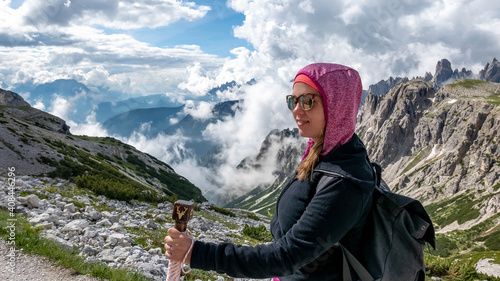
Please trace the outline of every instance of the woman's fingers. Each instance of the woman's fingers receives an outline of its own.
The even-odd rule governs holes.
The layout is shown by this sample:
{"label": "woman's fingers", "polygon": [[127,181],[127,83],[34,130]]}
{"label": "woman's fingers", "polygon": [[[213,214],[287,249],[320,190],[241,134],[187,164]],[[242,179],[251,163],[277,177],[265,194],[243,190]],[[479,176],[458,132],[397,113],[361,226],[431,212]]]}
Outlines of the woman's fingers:
{"label": "woman's fingers", "polygon": [[168,232],[169,236],[170,236],[175,239],[179,237],[181,234],[182,233],[178,230],[174,228],[170,228],[169,230],[168,228]]}
{"label": "woman's fingers", "polygon": [[169,235],[164,238],[165,243],[164,247],[166,251],[165,250],[165,255],[168,259],[182,261],[189,248],[191,244],[191,238],[188,236],[180,232],[176,228],[171,228],[167,231]]}

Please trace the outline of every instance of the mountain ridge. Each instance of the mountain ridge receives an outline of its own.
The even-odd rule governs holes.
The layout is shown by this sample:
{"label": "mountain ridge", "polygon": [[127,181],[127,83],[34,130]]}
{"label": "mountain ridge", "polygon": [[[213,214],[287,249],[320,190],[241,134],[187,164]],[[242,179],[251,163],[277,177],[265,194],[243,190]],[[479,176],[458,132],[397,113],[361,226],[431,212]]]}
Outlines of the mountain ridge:
{"label": "mountain ridge", "polygon": [[[200,190],[186,179],[178,174],[168,165],[148,154],[142,153],[131,146],[109,137],[103,138],[71,135],[69,127],[63,119],[29,106],[20,106],[0,105],[0,150],[4,156],[0,160],[0,171],[6,175],[6,167],[15,167],[18,172],[23,175],[60,177],[74,181],[80,179],[82,184],[97,188],[101,188],[94,185],[87,185],[94,180],[110,178],[110,188],[123,188],[119,195],[129,199],[160,200],[166,200],[168,196],[177,196],[184,200],[206,201]],[[99,190],[104,193],[110,190]]]}

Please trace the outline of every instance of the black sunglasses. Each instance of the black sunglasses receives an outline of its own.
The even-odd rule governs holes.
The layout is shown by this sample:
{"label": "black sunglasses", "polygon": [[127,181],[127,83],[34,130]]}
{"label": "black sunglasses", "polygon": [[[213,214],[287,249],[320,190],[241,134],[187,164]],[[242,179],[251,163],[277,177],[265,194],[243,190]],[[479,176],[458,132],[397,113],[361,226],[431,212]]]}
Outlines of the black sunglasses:
{"label": "black sunglasses", "polygon": [[302,109],[306,111],[312,109],[314,102],[314,96],[316,96],[319,94],[311,93],[308,93],[295,97],[292,95],[288,95],[286,96],[286,100],[288,107],[291,111],[293,111],[297,104],[298,103],[299,103]]}

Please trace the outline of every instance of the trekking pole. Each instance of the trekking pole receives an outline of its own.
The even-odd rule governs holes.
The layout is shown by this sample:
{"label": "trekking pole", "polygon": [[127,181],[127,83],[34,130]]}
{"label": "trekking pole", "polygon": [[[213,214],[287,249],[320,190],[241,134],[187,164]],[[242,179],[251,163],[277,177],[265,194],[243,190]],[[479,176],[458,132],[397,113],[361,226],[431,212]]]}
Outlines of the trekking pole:
{"label": "trekking pole", "polygon": [[[193,214],[193,202],[183,200],[179,200],[174,203],[172,218],[175,222],[175,228],[179,231],[189,236],[189,231],[187,231],[187,222],[192,218]],[[183,262],[169,261],[167,273],[167,281],[177,281],[180,279],[180,275],[184,261]],[[193,240],[191,246],[192,247],[194,241]],[[191,249],[188,250],[188,254]]]}

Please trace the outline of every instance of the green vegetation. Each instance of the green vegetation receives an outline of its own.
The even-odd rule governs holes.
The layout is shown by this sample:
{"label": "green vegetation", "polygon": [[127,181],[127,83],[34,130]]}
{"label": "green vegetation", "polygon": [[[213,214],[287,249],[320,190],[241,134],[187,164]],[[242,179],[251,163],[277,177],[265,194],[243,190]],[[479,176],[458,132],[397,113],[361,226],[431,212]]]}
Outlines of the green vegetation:
{"label": "green vegetation", "polygon": [[252,238],[256,240],[260,241],[260,243],[269,242],[273,241],[272,240],[272,236],[270,232],[268,231],[264,225],[259,225],[258,227],[250,226],[246,223],[243,230],[243,234]]}
{"label": "green vegetation", "polygon": [[119,269],[111,268],[103,263],[86,263],[83,257],[78,256],[78,250],[75,249],[71,252],[64,249],[52,240],[44,239],[39,236],[39,229],[33,227],[23,216],[17,215],[16,220],[15,236],[8,227],[8,218],[12,219],[8,211],[0,210],[0,235],[7,243],[11,237],[15,237],[15,247],[18,249],[23,249],[23,251],[47,257],[56,265],[74,269],[78,274],[87,275],[91,275],[96,277],[113,281],[129,281],[147,281],[148,279],[140,273]]}
{"label": "green vegetation", "polygon": [[429,204],[431,205],[426,206],[426,209],[431,216],[433,221],[438,227],[448,225],[456,221],[461,224],[469,220],[476,219],[479,215],[479,209],[473,207],[481,201],[479,199],[474,200],[473,195],[469,194],[463,194],[456,197],[450,198],[437,203]]}
{"label": "green vegetation", "polygon": [[497,95],[492,95],[487,98],[488,99],[488,103],[491,104],[500,105],[500,97],[497,93]]}
{"label": "green vegetation", "polygon": [[208,272],[206,271],[196,269],[192,269],[190,273],[186,274],[185,275],[181,273],[181,276],[184,276],[184,280],[190,281],[201,280],[210,280],[215,279],[213,280],[218,280],[217,276],[221,277],[225,280],[234,280],[234,278],[232,278],[224,274],[220,274],[213,271]]}
{"label": "green vegetation", "polygon": [[408,171],[414,167],[415,165],[421,161],[423,157],[427,156],[430,152],[432,147],[428,146],[419,151],[418,153],[414,158],[405,168],[401,173],[402,174],[406,173]]}
{"label": "green vegetation", "polygon": [[94,137],[82,135],[72,135],[72,137],[80,139],[109,145],[120,146],[127,148],[132,149],[132,146],[126,144],[118,140],[111,137]]}
{"label": "green vegetation", "polygon": [[0,109],[9,108],[16,108],[22,110],[27,110],[32,107],[28,106],[12,106],[4,105],[0,105]]}
{"label": "green vegetation", "polygon": [[98,195],[103,195],[109,198],[124,201],[137,200],[151,202],[161,202],[166,201],[167,198],[159,197],[155,191],[147,190],[141,190],[141,189],[126,181],[119,181],[108,178],[104,178],[99,175],[80,175],[76,177],[75,182],[79,188],[89,189]]}
{"label": "green vegetation", "polygon": [[254,220],[259,221],[260,219],[259,217],[252,212],[248,212],[247,214],[246,212],[247,217]]}
{"label": "green vegetation", "polygon": [[219,216],[211,214],[207,212],[199,211],[201,212],[195,211],[194,214],[194,216],[200,216],[212,221],[221,223],[222,224],[223,224],[230,229],[238,229],[238,225],[235,223],[233,223],[224,219]]}
{"label": "green vegetation", "polygon": [[482,84],[489,83],[488,81],[479,80],[473,79],[465,79],[461,80],[458,80],[450,84],[447,86],[454,87],[460,86],[465,88],[470,89]]}
{"label": "green vegetation", "polygon": [[[93,191],[99,195],[104,195],[113,199],[128,201],[133,199],[150,202],[162,202],[171,199],[174,193],[170,192],[167,193],[170,197],[162,195],[122,173],[114,166],[101,159],[111,161],[111,157],[103,157],[103,154],[96,156],[75,147],[70,146],[59,140],[53,141],[46,139],[44,140],[59,151],[65,157],[59,161],[54,160],[43,156],[38,160],[43,163],[48,164],[57,169],[48,175],[74,181],[81,188],[85,188]],[[197,188],[186,180],[180,180],[178,175],[164,171],[160,174],[155,174],[156,170],[146,166],[146,164],[135,155],[130,154],[127,158],[130,167],[138,171],[145,171],[150,174],[157,175],[164,182],[168,182],[182,190],[178,196],[183,199],[202,198],[201,193]],[[197,191],[200,193],[198,197],[192,194]]]}
{"label": "green vegetation", "polygon": [[500,230],[491,234],[485,239],[484,244],[487,248],[493,251],[500,251]]}
{"label": "green vegetation", "polygon": [[426,265],[428,269],[426,273],[431,276],[440,276],[443,280],[462,281],[482,280],[495,281],[500,281],[500,278],[491,277],[477,272],[474,265],[481,259],[498,256],[500,252],[489,252],[487,253],[472,253],[466,254],[456,257],[444,258],[427,254],[425,254],[424,259]]}
{"label": "green vegetation", "polygon": [[227,215],[231,217],[236,217],[236,215],[232,212],[226,209],[221,208],[214,206],[211,205],[209,208],[209,209],[217,212],[224,215]]}
{"label": "green vegetation", "polygon": [[152,229],[144,227],[135,228],[125,227],[124,229],[129,233],[133,234],[138,236],[134,240],[133,245],[140,245],[147,250],[155,248],[161,248],[164,253],[164,238],[167,234],[166,229]]}

